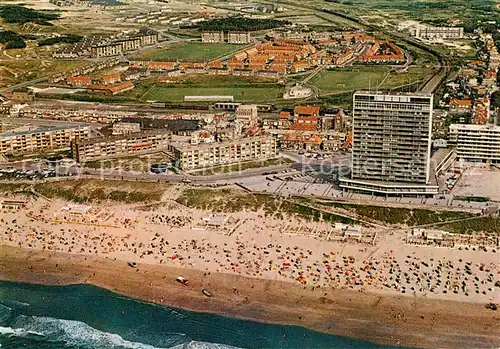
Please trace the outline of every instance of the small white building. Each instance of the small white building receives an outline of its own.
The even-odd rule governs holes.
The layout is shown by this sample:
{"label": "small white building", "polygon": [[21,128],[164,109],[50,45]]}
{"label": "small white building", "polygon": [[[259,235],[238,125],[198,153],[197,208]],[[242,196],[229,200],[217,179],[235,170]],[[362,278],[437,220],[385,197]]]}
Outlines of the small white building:
{"label": "small white building", "polygon": [[202,218],[202,219],[204,223],[207,227],[215,228],[219,228],[223,227],[228,224],[229,218],[229,217],[225,215],[219,214],[211,214],[209,215]]}

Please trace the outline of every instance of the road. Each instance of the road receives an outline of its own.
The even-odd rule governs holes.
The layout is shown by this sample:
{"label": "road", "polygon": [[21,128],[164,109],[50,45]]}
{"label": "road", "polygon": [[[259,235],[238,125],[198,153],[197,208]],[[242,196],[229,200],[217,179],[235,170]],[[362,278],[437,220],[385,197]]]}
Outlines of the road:
{"label": "road", "polygon": [[3,92],[10,91],[26,87],[32,85],[42,83],[48,81],[48,77],[44,77],[40,78],[28,81],[22,82],[18,84],[9,86],[2,89],[0,89],[0,92]]}
{"label": "road", "polygon": [[436,91],[443,80],[446,76],[446,71],[440,70],[437,74],[432,77],[421,90],[421,92],[426,93],[432,93]]}
{"label": "road", "polygon": [[[326,160],[316,160],[302,156],[297,156],[292,152],[284,152],[283,155],[296,161],[290,164],[275,166],[255,168],[242,171],[228,173],[216,174],[208,176],[198,176],[187,174],[162,174],[130,172],[111,169],[98,169],[84,168],[77,166],[59,166],[55,168],[58,175],[65,175],[76,176],[86,178],[137,180],[179,182],[183,180],[189,180],[194,184],[201,184],[205,185],[226,183],[231,184],[237,183],[246,178],[262,176],[266,172],[280,172],[286,170],[295,170],[305,173],[320,172],[324,171],[330,173],[333,168],[339,168],[345,165],[345,161],[351,156],[348,154],[340,154]],[[0,164],[0,168],[4,168],[11,167],[26,170],[35,170],[42,171],[43,165],[37,161],[23,161],[23,162]]]}

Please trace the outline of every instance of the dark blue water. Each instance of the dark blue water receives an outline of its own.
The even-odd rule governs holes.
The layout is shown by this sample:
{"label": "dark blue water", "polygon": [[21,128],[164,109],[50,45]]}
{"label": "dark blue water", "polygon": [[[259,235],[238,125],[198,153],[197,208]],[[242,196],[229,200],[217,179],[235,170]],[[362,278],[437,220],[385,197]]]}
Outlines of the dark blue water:
{"label": "dark blue water", "polygon": [[85,349],[124,349],[187,348],[200,349],[241,347],[246,348],[341,348],[349,349],[390,348],[369,343],[311,331],[303,328],[291,326],[272,325],[234,319],[217,315],[197,313],[136,301],[96,287],[85,285],[63,286],[46,286],[4,282],[0,282],[0,349],[20,348],[39,349],[80,348]]}

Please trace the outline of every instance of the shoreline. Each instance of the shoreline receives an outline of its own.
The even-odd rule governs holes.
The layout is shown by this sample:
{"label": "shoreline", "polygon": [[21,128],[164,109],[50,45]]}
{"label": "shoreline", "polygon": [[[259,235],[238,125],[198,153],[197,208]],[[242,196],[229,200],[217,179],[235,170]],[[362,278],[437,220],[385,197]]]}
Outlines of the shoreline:
{"label": "shoreline", "polygon": [[[139,300],[197,312],[213,313],[234,318],[274,324],[300,326],[317,331],[387,345],[399,345],[407,347],[444,348],[491,348],[500,346],[500,339],[497,328],[500,318],[498,313],[485,308],[484,304],[373,293],[337,289],[337,290],[307,287],[284,281],[253,278],[225,273],[210,273],[197,270],[142,263],[138,263],[136,269],[129,267],[125,260],[0,246],[0,280],[51,285],[90,284]],[[190,286],[182,286],[174,279],[181,275],[190,280]],[[215,297],[207,298],[201,293],[202,288],[208,288]]]}

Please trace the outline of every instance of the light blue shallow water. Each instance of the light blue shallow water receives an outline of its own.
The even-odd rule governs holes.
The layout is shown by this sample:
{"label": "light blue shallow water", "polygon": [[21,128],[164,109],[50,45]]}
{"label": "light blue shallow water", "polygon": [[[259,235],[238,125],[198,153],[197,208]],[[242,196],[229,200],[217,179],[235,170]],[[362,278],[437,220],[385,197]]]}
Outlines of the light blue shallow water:
{"label": "light blue shallow water", "polygon": [[299,348],[386,349],[390,348],[369,343],[311,331],[300,327],[273,325],[234,319],[217,315],[197,313],[136,301],[96,287],[85,285],[63,286],[46,286],[4,282],[0,282],[0,349],[16,348],[41,349],[80,348],[85,349],[149,349],[162,348],[189,349],[270,348]]}

